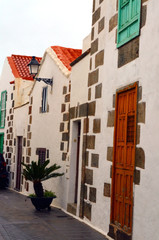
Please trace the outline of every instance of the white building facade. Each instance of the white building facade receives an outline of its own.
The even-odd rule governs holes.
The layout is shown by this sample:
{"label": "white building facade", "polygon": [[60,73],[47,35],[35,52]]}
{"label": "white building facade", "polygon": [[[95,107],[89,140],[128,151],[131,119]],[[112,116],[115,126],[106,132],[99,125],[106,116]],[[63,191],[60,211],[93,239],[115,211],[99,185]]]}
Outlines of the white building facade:
{"label": "white building facade", "polygon": [[[30,61],[31,57],[19,55],[12,55],[11,57],[7,57],[4,64],[0,80],[1,81],[0,88],[1,94],[5,93],[4,99],[1,99],[1,105],[4,106],[1,111],[1,117],[3,125],[0,130],[1,146],[1,151],[3,154],[7,164],[7,168],[9,177],[9,186],[14,189],[21,191],[21,183],[23,180],[21,175],[22,171],[21,163],[26,156],[26,152],[23,146],[25,147],[25,141],[27,125],[27,117],[29,98],[29,93],[33,85],[33,78],[29,75],[29,71],[27,65]],[[38,62],[42,58],[37,58]]]}
{"label": "white building facade", "polygon": [[[159,49],[157,46],[158,32],[157,13],[157,1],[129,1],[115,0],[111,1],[101,0],[93,0],[93,8],[91,38],[91,46],[89,64],[89,71],[87,83],[87,95],[88,99],[84,102],[83,90],[80,97],[78,89],[72,88],[71,99],[75,96],[79,96],[79,98],[76,103],[71,105],[70,113],[72,120],[77,126],[72,127],[72,134],[70,131],[70,139],[72,139],[72,146],[76,140],[74,135],[81,126],[80,135],[82,152],[80,156],[79,165],[79,180],[80,196],[76,206],[68,209],[73,213],[83,218],[94,226],[108,234],[112,239],[157,239],[158,233],[157,229],[159,208],[157,206],[157,201],[159,192],[156,187],[157,183],[158,169],[157,161],[158,157],[157,145],[158,143],[158,129],[159,127],[157,119],[158,113],[158,60],[157,58]],[[85,117],[85,131],[83,131],[83,122],[80,126],[80,117]],[[72,147],[70,156],[78,154]]]}
{"label": "white building facade", "polygon": [[[25,134],[24,147],[24,162],[29,163],[40,158],[50,159],[52,164],[56,163],[62,166],[61,171],[66,173],[63,177],[55,180],[49,180],[43,187],[56,192],[58,197],[54,204],[81,218],[113,239],[120,240],[154,240],[158,239],[158,218],[159,212],[158,201],[159,191],[157,187],[159,165],[157,164],[159,156],[158,149],[158,136],[159,124],[157,120],[159,109],[158,92],[159,88],[158,79],[158,34],[159,24],[157,20],[159,7],[157,0],[93,0],[93,6],[91,36],[85,39],[82,55],[79,51],[75,58],[66,66],[58,54],[66,57],[68,49],[56,46],[47,49],[44,55],[39,72],[38,77],[53,78],[53,86],[48,86],[42,82],[33,84],[29,96],[30,100],[23,108],[24,116],[27,111],[27,118],[20,120],[24,123]],[[32,192],[31,184],[22,179],[20,190],[24,193]],[[21,109],[17,108],[15,112],[15,118],[19,119]],[[4,130],[0,129],[1,134]]]}
{"label": "white building facade", "polygon": [[[31,161],[36,161],[40,160],[42,162],[49,158],[51,166],[55,163],[61,166],[60,172],[66,173],[68,154],[69,119],[70,97],[70,78],[71,68],[69,64],[77,57],[81,54],[81,50],[56,46],[47,48],[42,59],[40,68],[36,77],[37,78],[52,79],[53,83],[51,86],[42,81],[35,81],[33,87],[30,92],[29,97],[30,99],[28,107],[27,138],[26,136],[26,148],[27,156],[25,160],[26,163],[31,163]],[[43,183],[44,189],[52,191],[57,195],[57,198],[53,200],[55,205],[64,209],[67,209],[67,192],[68,188],[67,173],[62,177],[48,180]],[[32,183],[24,181],[22,187],[22,191],[24,194],[33,193]]]}

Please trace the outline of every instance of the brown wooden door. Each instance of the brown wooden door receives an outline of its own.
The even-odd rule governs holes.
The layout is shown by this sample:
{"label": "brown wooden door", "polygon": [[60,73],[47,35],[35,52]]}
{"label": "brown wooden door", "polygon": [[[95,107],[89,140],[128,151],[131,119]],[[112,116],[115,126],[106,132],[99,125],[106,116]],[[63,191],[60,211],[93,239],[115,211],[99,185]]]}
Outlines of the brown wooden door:
{"label": "brown wooden door", "polygon": [[18,140],[18,144],[17,149],[18,147],[17,152],[17,167],[16,182],[16,190],[20,191],[18,190],[20,190],[21,178],[21,168],[22,154],[22,137],[18,137],[17,140]]}
{"label": "brown wooden door", "polygon": [[124,91],[122,91],[117,94],[116,111],[115,133],[114,146],[113,169],[112,190],[111,221],[116,225],[124,230],[129,233],[131,233],[132,227],[132,221],[133,199],[133,180],[135,161],[135,156],[136,134],[136,116],[137,94],[137,83],[132,88]]}

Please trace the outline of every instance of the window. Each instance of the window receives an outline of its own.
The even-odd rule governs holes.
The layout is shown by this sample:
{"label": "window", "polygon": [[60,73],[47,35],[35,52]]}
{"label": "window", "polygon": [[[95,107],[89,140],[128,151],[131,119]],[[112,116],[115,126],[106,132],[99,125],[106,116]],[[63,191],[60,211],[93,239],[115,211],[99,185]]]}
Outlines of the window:
{"label": "window", "polygon": [[39,160],[41,165],[44,164],[44,163],[46,159],[46,148],[37,148],[36,153],[38,156],[38,160]]}
{"label": "window", "polygon": [[119,0],[119,4],[118,23],[117,42],[117,47],[119,47],[126,43],[132,39],[139,35],[140,31],[140,18],[141,4],[141,0]]}
{"label": "window", "polygon": [[0,128],[4,128],[5,124],[5,120],[6,110],[6,91],[3,91],[1,94],[0,110]]}
{"label": "window", "polygon": [[47,99],[48,87],[44,87],[42,93],[42,110],[43,114],[45,112],[47,112]]}

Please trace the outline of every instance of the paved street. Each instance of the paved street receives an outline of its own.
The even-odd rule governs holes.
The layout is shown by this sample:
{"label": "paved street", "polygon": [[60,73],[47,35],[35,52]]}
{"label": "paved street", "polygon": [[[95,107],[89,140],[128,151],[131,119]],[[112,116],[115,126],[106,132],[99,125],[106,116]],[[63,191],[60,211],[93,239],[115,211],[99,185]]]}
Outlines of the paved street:
{"label": "paved street", "polygon": [[106,237],[97,232],[85,224],[77,220],[66,214],[62,211],[56,208],[52,208],[51,211],[44,210],[40,212],[36,211],[28,199],[24,196],[15,192],[7,190],[0,190],[0,240],[54,240],[106,240]]}

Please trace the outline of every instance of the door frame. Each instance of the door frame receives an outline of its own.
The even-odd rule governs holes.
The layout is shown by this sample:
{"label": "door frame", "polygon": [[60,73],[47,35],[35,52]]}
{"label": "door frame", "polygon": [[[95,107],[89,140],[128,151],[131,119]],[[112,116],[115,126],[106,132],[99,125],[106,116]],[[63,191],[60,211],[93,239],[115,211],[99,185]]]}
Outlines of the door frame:
{"label": "door frame", "polygon": [[75,184],[75,192],[74,203],[77,204],[78,198],[79,181],[79,168],[80,154],[80,150],[81,134],[81,121],[78,121],[77,124],[78,124],[77,137],[77,144],[76,159],[76,169]]}
{"label": "door frame", "polygon": [[[136,100],[136,108],[135,121],[135,125],[134,142],[135,147],[136,145],[136,138],[137,120],[137,111],[138,93],[138,82],[134,82],[136,83],[131,84],[116,91],[115,106],[115,114],[114,131],[113,148],[113,155],[112,172],[112,176],[111,193],[111,203],[110,224],[114,224],[114,218],[113,220],[114,214],[114,197],[115,175],[115,153],[116,147],[117,129],[117,121],[118,111],[117,113],[118,107],[118,100],[119,94],[126,92],[133,89],[136,89],[136,95],[137,93]],[[134,206],[132,201],[132,226],[133,224],[133,210]],[[119,227],[115,225],[117,229]],[[134,154],[134,159],[135,157],[135,152]],[[121,227],[120,229],[123,231],[123,230]],[[134,164],[134,168],[135,170],[135,166]],[[132,234],[132,230],[131,228],[131,232]],[[134,190],[133,188],[132,192]],[[135,163],[135,158],[134,161]],[[132,200],[133,202],[133,199]]]}
{"label": "door frame", "polygon": [[[71,129],[70,138],[71,139],[70,144],[70,160],[69,179],[69,183],[68,200],[67,198],[68,204],[78,204],[80,196],[80,191],[81,165],[81,158],[82,154],[81,150],[82,150],[81,146],[82,138],[82,123],[81,119],[76,119],[78,120],[72,121],[71,125]],[[80,140],[79,138],[80,136]]]}
{"label": "door frame", "polygon": [[17,162],[16,167],[16,176],[15,189],[18,191],[20,191],[21,179],[21,168],[22,152],[22,147],[23,147],[22,145],[23,141],[23,137],[21,136],[17,136],[17,149],[16,164]]}

